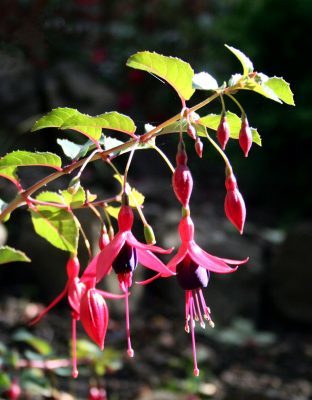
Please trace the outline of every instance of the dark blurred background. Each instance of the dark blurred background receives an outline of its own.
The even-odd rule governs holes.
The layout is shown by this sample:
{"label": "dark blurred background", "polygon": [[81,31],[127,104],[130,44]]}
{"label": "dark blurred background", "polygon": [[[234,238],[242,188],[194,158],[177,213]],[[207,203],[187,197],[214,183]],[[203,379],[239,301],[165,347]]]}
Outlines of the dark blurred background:
{"label": "dark blurred background", "polygon": [[[243,158],[237,142],[229,144],[228,151],[248,207],[248,220],[246,224],[246,237],[238,237],[223,217],[224,179],[224,165],[206,142],[203,160],[197,158],[189,141],[190,164],[195,177],[194,204],[194,218],[198,224],[198,240],[219,255],[240,257],[251,256],[251,266],[237,278],[216,278],[215,289],[212,284],[209,297],[214,308],[223,311],[215,318],[226,325],[237,316],[249,318],[259,327],[280,331],[309,332],[312,323],[311,266],[310,248],[312,244],[310,156],[311,96],[312,81],[309,63],[312,11],[312,3],[308,0],[289,1],[279,0],[184,0],[117,1],[109,0],[2,0],[0,15],[0,72],[1,154],[17,149],[48,150],[61,153],[55,139],[65,134],[51,130],[33,135],[29,131],[36,118],[56,107],[68,106],[93,115],[114,109],[132,117],[141,131],[145,122],[156,124],[179,111],[179,100],[173,91],[150,75],[126,68],[125,63],[130,55],[143,49],[179,57],[190,63],[196,72],[204,70],[212,74],[220,83],[228,79],[232,73],[240,72],[240,64],[224,46],[224,42],[240,49],[251,58],[257,71],[273,76],[281,76],[290,83],[295,96],[296,108],[279,104],[250,92],[237,95],[245,108],[251,125],[257,128],[262,137],[263,148],[254,145],[247,160]],[[38,238],[40,250],[34,249],[31,222],[25,213],[17,211],[8,225],[8,243],[24,250],[34,261],[32,266],[13,266],[1,274],[4,295],[9,294],[50,298],[50,294],[59,290],[44,281],[37,285],[24,286],[27,279],[42,279],[35,271],[42,268],[45,251],[53,253],[54,264],[63,263],[66,256]],[[170,176],[161,163],[150,164],[150,154],[136,156],[130,176],[133,182],[146,196],[146,210],[165,244],[178,244],[175,231],[180,214],[170,191]],[[115,187],[105,168],[93,166],[83,179],[87,187],[108,192]],[[173,159],[176,140],[172,137],[159,140],[159,145]],[[1,197],[8,202],[14,195],[15,189],[1,178],[0,187]],[[147,301],[153,303],[161,288],[156,284]],[[168,307],[173,315],[177,312],[175,300],[170,299]],[[196,94],[189,105],[202,98],[202,94]],[[206,112],[220,112],[217,104]],[[237,113],[235,106],[226,102],[230,109]],[[304,379],[306,372],[298,375]]]}

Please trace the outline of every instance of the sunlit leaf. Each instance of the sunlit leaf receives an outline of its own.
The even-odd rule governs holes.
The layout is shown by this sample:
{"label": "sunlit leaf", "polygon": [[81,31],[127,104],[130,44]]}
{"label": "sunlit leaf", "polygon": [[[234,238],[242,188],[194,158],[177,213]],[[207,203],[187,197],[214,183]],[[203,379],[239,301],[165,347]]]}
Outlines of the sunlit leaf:
{"label": "sunlit leaf", "polygon": [[[0,200],[0,214],[2,214],[2,213],[6,208],[8,204],[1,199]],[[5,222],[10,218],[10,214],[7,214],[5,218],[4,217],[3,222]]]}
{"label": "sunlit leaf", "polygon": [[57,139],[57,142],[61,147],[65,155],[72,160],[78,158],[79,153],[80,153],[83,146],[84,145],[77,144],[73,142],[66,139]]}
{"label": "sunlit leaf", "polygon": [[249,58],[241,51],[231,46],[225,45],[238,59],[241,63],[243,67],[243,75],[245,75],[245,76],[252,72],[253,72],[254,66],[253,68],[253,64]]}
{"label": "sunlit leaf", "polygon": [[70,108],[65,107],[63,108],[58,108],[54,109],[46,115],[39,119],[34,125],[31,130],[32,132],[46,128],[50,128],[53,127],[57,128],[61,128],[62,126],[66,121],[66,120],[75,115],[81,114],[78,110]]}
{"label": "sunlit leaf", "polygon": [[136,130],[136,126],[131,118],[117,112],[109,112],[96,116],[92,116],[81,113],[77,110],[69,108],[56,108],[36,122],[32,130],[33,131],[41,130],[42,128],[53,127],[61,129],[72,129],[82,133],[91,139],[98,140],[100,139],[102,133],[102,129],[107,129],[120,131],[128,134],[132,136]]}
{"label": "sunlit leaf", "polygon": [[129,134],[131,137],[135,133],[136,127],[132,119],[125,115],[121,114],[117,112],[109,112],[93,117],[88,115],[79,113],[68,119],[64,123],[61,127],[61,129],[71,129],[76,130],[95,140],[99,140],[103,129],[117,130],[118,131]]}
{"label": "sunlit leaf", "polygon": [[143,51],[135,54],[130,57],[127,62],[127,66],[137,69],[146,71],[157,76],[170,84],[177,92],[182,99],[188,100],[193,94],[195,90],[192,87],[192,80],[194,75],[194,71],[189,64],[177,58],[161,55],[155,52]]}
{"label": "sunlit leaf", "polygon": [[[79,232],[77,223],[71,212],[56,207],[45,205],[38,205],[36,211],[31,209],[31,214],[32,220],[36,233],[58,248],[72,253],[76,253],[78,242],[78,234]],[[35,198],[41,201],[65,204],[64,198],[59,194],[52,192],[42,192]]]}
{"label": "sunlit leaf", "polygon": [[0,248],[0,264],[4,264],[7,263],[20,261],[23,262],[30,262],[31,260],[27,257],[25,253],[21,251],[8,246],[3,246],[1,247]]}
{"label": "sunlit leaf", "polygon": [[70,206],[71,208],[75,208],[79,207],[83,204],[84,204],[86,200],[86,196],[85,191],[82,187],[79,187],[77,191],[74,193],[70,193],[70,191],[66,190],[61,191],[61,194],[64,199],[66,204]]}
{"label": "sunlit leaf", "polygon": [[283,103],[282,102],[276,94],[270,87],[265,84],[267,83],[259,83],[253,78],[249,78],[244,82],[244,87],[243,85],[242,89],[249,90],[253,91],[263,96],[279,103]]}
{"label": "sunlit leaf", "polygon": [[[145,198],[143,194],[142,194],[134,188],[132,188],[127,182],[126,187],[126,193],[128,194],[129,198],[129,205],[132,207],[137,207],[143,205]],[[122,188],[123,185],[123,176],[121,176],[116,174],[115,173],[114,177],[120,184]]]}
{"label": "sunlit leaf", "polygon": [[192,81],[193,87],[194,89],[201,90],[214,90],[218,89],[219,86],[215,78],[212,77],[209,73],[205,72],[201,72],[196,74],[195,74]]}
{"label": "sunlit leaf", "polygon": [[[233,139],[238,139],[241,126],[241,118],[234,113],[227,111],[226,115],[230,130],[230,137]],[[216,131],[218,127],[220,122],[221,116],[220,114],[209,114],[209,115],[202,117],[198,120],[198,123],[208,128]],[[255,128],[251,128],[252,133],[253,137],[253,142],[260,146],[261,146],[261,138],[258,132]],[[198,133],[201,137],[206,135],[200,132]]]}
{"label": "sunlit leaf", "polygon": [[13,169],[24,166],[44,166],[53,168],[61,171],[61,158],[53,153],[47,152],[35,152],[21,151],[17,150],[7,154],[0,159],[0,171],[12,168]]}
{"label": "sunlit leaf", "polygon": [[107,206],[105,209],[108,213],[111,216],[116,219],[118,218],[119,210],[120,212],[120,207]]}
{"label": "sunlit leaf", "polygon": [[265,82],[265,86],[266,86],[272,90],[278,98],[287,104],[291,105],[295,105],[292,91],[291,91],[289,83],[286,82],[283,78],[274,77],[270,78]]}

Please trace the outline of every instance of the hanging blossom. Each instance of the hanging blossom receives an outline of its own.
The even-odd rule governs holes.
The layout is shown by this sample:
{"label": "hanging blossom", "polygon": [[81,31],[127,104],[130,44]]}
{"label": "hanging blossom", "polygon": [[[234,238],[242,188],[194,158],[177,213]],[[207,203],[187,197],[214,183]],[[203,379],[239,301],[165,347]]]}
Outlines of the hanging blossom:
{"label": "hanging blossom", "polygon": [[95,287],[96,281],[95,271],[91,268],[87,268],[79,279],[80,266],[78,258],[74,255],[67,263],[66,267],[68,279],[64,289],[35,319],[31,321],[31,325],[35,324],[65,297],[66,295],[72,311],[72,374],[75,379],[78,375],[76,347],[76,337],[77,321],[80,320],[88,336],[103,350],[104,348],[104,342],[107,330],[109,318],[108,308],[104,298],[117,299],[125,298],[125,294],[118,295],[96,289]]}
{"label": "hanging blossom", "polygon": [[[186,322],[185,329],[187,333],[191,333],[194,364],[194,375],[199,376],[199,370],[197,365],[195,335],[195,321],[199,321],[202,328],[205,328],[205,321],[207,321],[212,328],[214,325],[210,314],[210,310],[206,303],[202,292],[202,288],[207,287],[211,272],[224,274],[231,273],[237,270],[238,266],[247,262],[248,258],[242,261],[220,258],[212,255],[206,252],[198,246],[194,240],[194,225],[191,217],[188,215],[181,219],[179,226],[179,232],[181,240],[181,244],[176,255],[170,260],[166,267],[173,273],[175,273],[178,283],[185,291],[185,316]],[[157,278],[171,276],[167,274],[160,273],[153,277],[140,283],[145,284],[149,283]],[[235,265],[235,267],[230,267],[230,265]]]}
{"label": "hanging blossom", "polygon": [[115,236],[99,254],[92,260],[87,269],[91,271],[96,271],[96,278],[97,282],[107,275],[112,267],[117,275],[121,289],[125,294],[126,321],[127,343],[128,345],[127,352],[130,357],[134,357],[134,352],[131,345],[129,309],[128,298],[128,290],[131,286],[133,273],[139,263],[144,266],[161,274],[174,275],[152,252],[167,254],[173,250],[171,249],[166,250],[154,245],[147,245],[138,241],[131,232],[134,217],[131,207],[127,205],[122,205],[118,217],[118,226],[119,230]]}

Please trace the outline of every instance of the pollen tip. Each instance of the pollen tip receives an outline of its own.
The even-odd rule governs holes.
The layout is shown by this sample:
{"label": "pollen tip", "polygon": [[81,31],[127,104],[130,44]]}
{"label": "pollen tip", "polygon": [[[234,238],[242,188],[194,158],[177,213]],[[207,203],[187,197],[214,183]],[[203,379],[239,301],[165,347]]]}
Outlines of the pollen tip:
{"label": "pollen tip", "polygon": [[131,358],[135,357],[134,356],[134,350],[131,348],[130,347],[127,351],[128,356]]}
{"label": "pollen tip", "polygon": [[213,321],[211,319],[209,322],[210,327],[213,328],[215,327],[215,325]]}
{"label": "pollen tip", "polygon": [[201,322],[200,325],[202,329],[205,329],[205,323],[203,322]]}
{"label": "pollen tip", "polygon": [[199,369],[198,368],[194,368],[194,376],[198,377],[199,375]]}
{"label": "pollen tip", "polygon": [[72,373],[72,377],[75,379],[78,377],[79,373],[77,369],[73,369]]}

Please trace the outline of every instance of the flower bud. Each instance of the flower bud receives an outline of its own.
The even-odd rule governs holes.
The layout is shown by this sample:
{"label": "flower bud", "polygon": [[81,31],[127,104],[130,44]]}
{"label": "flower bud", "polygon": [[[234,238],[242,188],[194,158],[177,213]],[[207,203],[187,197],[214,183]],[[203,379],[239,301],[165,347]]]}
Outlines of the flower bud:
{"label": "flower bud", "polygon": [[6,392],[6,395],[9,400],[17,400],[20,398],[21,394],[21,388],[17,380],[13,380],[9,388]]}
{"label": "flower bud", "polygon": [[81,186],[79,177],[75,176],[70,182],[68,188],[68,192],[73,195],[77,193],[77,192]]}
{"label": "flower bud", "polygon": [[244,200],[241,194],[238,189],[235,177],[232,173],[226,179],[225,184],[227,191],[225,199],[224,207],[226,216],[230,221],[239,231],[242,235],[246,216],[246,209]]}
{"label": "flower bud", "polygon": [[86,290],[86,287],[84,283],[80,281],[81,280],[77,277],[73,279],[73,281],[69,284],[68,291],[68,301],[72,309],[75,313],[75,314],[79,316],[80,312],[80,305],[81,299]]}
{"label": "flower bud", "polygon": [[153,229],[150,225],[144,225],[144,234],[145,240],[147,244],[155,244],[156,242],[156,241]]}
{"label": "flower bud", "polygon": [[199,157],[202,158],[203,150],[203,145],[202,141],[198,138],[197,137],[195,144],[195,149]]}
{"label": "flower bud", "polygon": [[239,134],[239,143],[244,153],[245,157],[247,157],[252,144],[252,134],[246,115],[244,118],[243,116],[241,128]]}
{"label": "flower bud", "polygon": [[67,263],[66,266],[67,275],[69,279],[72,279],[78,276],[80,268],[80,265],[78,257],[75,254],[75,256],[70,258]]}
{"label": "flower bud", "polygon": [[230,131],[226,116],[225,114],[222,114],[221,118],[220,123],[217,130],[217,138],[223,150],[224,150],[229,139],[230,135]]}
{"label": "flower bud", "polygon": [[177,198],[183,206],[185,208],[187,208],[192,191],[193,185],[193,181],[191,173],[187,165],[187,155],[185,151],[183,142],[180,142],[178,146],[177,156],[176,157],[176,161],[177,165],[172,177],[172,184],[174,192]]}
{"label": "flower bud", "polygon": [[84,294],[81,300],[80,315],[81,322],[86,332],[89,336],[100,348],[102,351],[104,348],[104,342],[106,334],[108,323],[109,317],[108,308],[104,299],[93,287]]}
{"label": "flower bud", "polygon": [[193,179],[191,173],[189,169],[186,165],[178,165],[175,170],[172,177],[172,184],[174,192],[177,198],[184,208],[187,208],[190,198],[192,192],[193,184]]}
{"label": "flower bud", "polygon": [[118,224],[120,231],[125,231],[130,230],[133,224],[133,218],[134,220],[133,212],[130,206],[126,205],[122,205],[119,212],[118,217]]}
{"label": "flower bud", "polygon": [[109,234],[108,234],[106,229],[107,228],[103,229],[99,238],[98,245],[100,250],[103,250],[110,242]]}
{"label": "flower bud", "polygon": [[187,134],[194,140],[196,140],[197,132],[196,134],[196,129],[193,125],[189,124],[188,123],[187,130]]}

